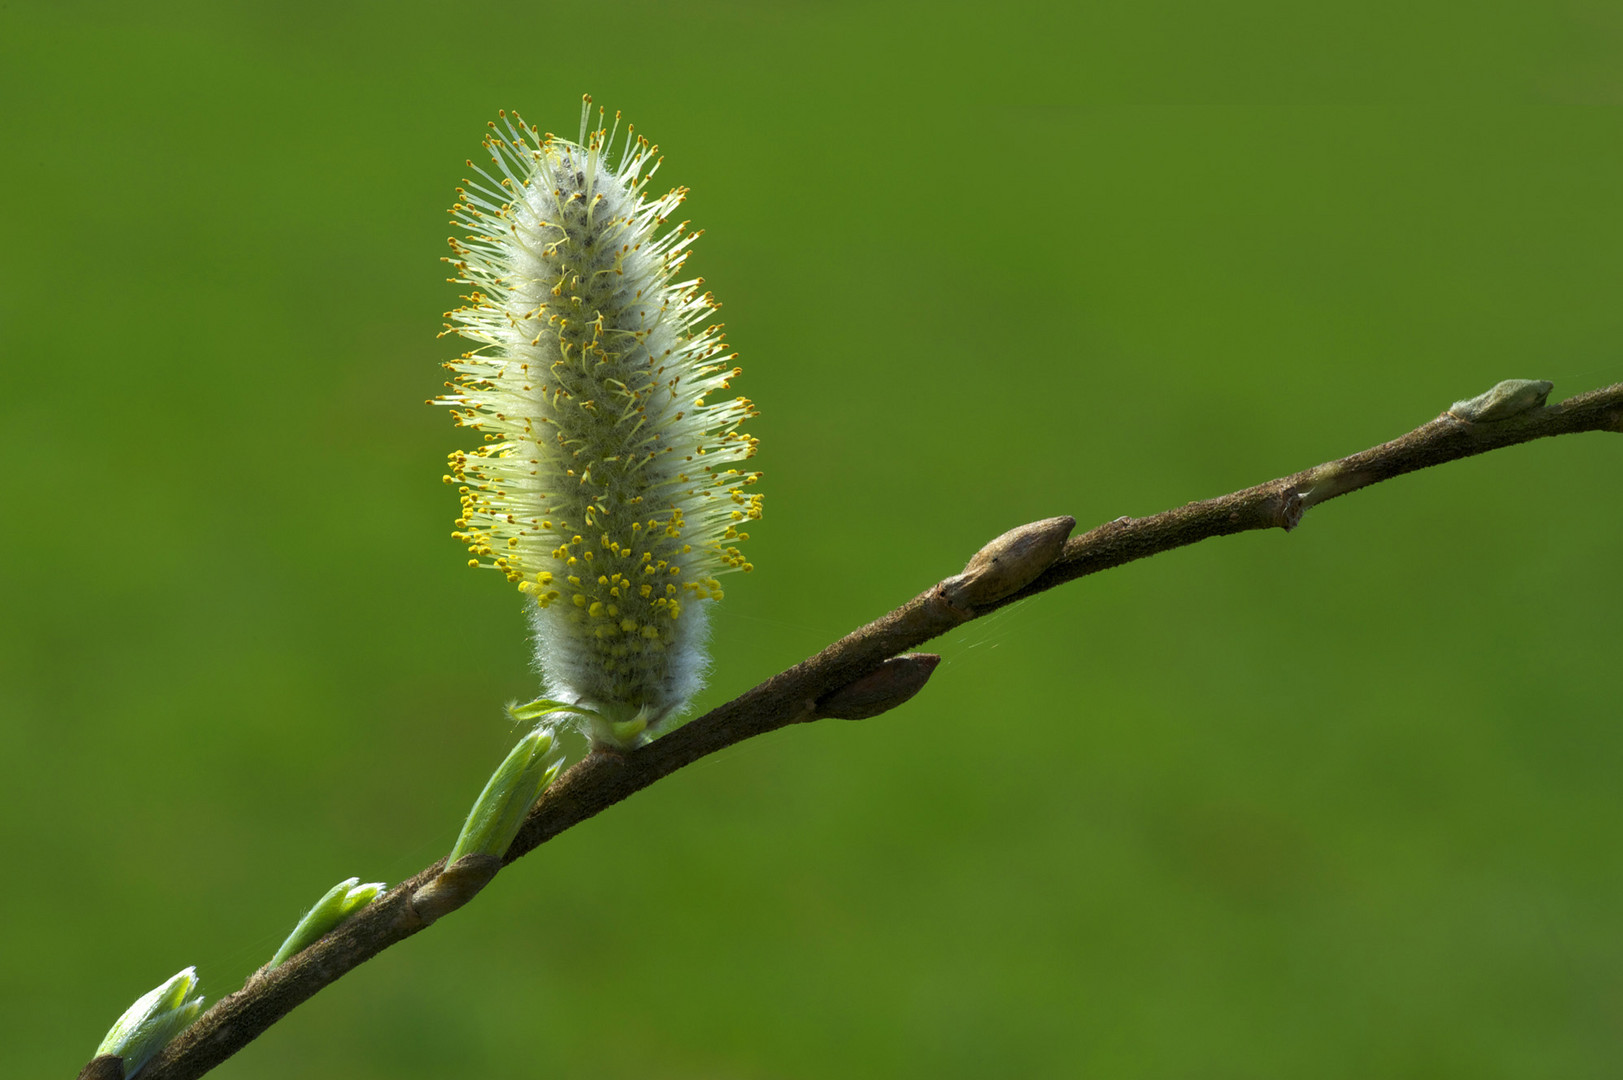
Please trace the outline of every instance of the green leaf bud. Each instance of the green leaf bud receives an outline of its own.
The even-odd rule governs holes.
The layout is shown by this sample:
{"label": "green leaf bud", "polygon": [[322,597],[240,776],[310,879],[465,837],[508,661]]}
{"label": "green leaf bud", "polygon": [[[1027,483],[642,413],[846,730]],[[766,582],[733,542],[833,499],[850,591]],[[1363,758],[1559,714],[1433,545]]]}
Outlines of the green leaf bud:
{"label": "green leaf bud", "polygon": [[385,892],[387,887],[381,882],[359,884],[359,877],[352,877],[334,886],[304,915],[273,957],[268,966],[274,968],[320,939]]}
{"label": "green leaf bud", "polygon": [[124,1080],[129,1080],[159,1051],[194,1022],[203,1010],[203,995],[189,996],[200,987],[195,967],[188,967],[136,1000],[110,1029],[98,1048],[95,1056],[112,1055],[122,1059]]}
{"label": "green leaf bud", "polygon": [[558,775],[562,762],[551,730],[543,727],[533,731],[521,739],[490,778],[469,814],[447,862],[448,867],[465,855],[480,854],[501,857],[516,835],[528,811],[540,794]]}

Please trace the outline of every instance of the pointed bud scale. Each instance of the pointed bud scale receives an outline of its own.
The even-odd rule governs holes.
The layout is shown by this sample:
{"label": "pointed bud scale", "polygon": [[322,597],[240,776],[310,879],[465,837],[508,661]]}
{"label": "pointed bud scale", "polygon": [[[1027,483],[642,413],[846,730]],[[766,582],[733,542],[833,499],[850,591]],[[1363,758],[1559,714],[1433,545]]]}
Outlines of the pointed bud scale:
{"label": "pointed bud scale", "polygon": [[188,967],[136,1000],[111,1028],[96,1051],[96,1057],[111,1055],[122,1059],[124,1080],[134,1077],[148,1060],[188,1027],[203,1010],[202,995],[189,996],[200,987],[195,967]]}
{"label": "pointed bud scale", "polygon": [[351,877],[333,887],[304,915],[267,965],[274,968],[317,941],[381,895],[387,889],[383,883],[359,884],[359,877]]}
{"label": "pointed bud scale", "polygon": [[616,155],[615,130],[588,130],[587,113],[577,143],[545,134],[506,113],[485,142],[495,167],[460,189],[452,220],[468,234],[452,241],[455,280],[470,287],[464,305],[449,314],[448,329],[477,344],[449,365],[455,381],[438,403],[451,406],[456,423],[482,435],[482,445],[450,455],[450,471],[463,499],[455,533],[476,566],[496,569],[526,596],[548,697],[589,709],[576,720],[597,745],[634,746],[669,724],[700,686],[705,668],[706,606],[722,597],[721,574],[751,568],[737,547],[761,512],[761,496],[745,492],[760,476],[735,467],[755,453],[756,441],[736,429],[755,412],[747,398],[725,396],[736,369],[712,318],[718,304],[682,271],[696,233],[665,225],[684,199],[682,188],[654,198],[645,193],[658,163],[655,148],[628,129]]}
{"label": "pointed bud scale", "polygon": [[1542,380],[1511,379],[1502,381],[1476,397],[1455,402],[1447,412],[1457,419],[1472,423],[1492,423],[1510,418],[1543,406],[1553,387],[1553,382]]}
{"label": "pointed bud scale", "polygon": [[855,720],[871,718],[905,703],[923,688],[940,661],[939,654],[907,653],[886,660],[873,672],[827,694],[816,703],[813,716],[829,718]]}
{"label": "pointed bud scale", "polygon": [[1021,525],[995,538],[972,557],[962,573],[941,582],[940,593],[954,607],[970,610],[994,603],[1024,588],[1051,566],[1063,554],[1064,545],[1075,524],[1074,517],[1062,516]]}

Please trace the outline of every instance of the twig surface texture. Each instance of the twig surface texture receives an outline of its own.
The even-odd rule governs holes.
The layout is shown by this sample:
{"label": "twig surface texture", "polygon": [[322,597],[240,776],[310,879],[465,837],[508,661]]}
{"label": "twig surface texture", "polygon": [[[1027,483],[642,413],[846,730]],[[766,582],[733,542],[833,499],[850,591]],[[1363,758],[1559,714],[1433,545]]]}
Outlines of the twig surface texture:
{"label": "twig surface texture", "polygon": [[[932,586],[917,597],[740,696],[641,748],[622,754],[593,753],[567,771],[534,806],[501,865],[510,863],[566,830],[677,770],[723,748],[788,725],[828,717],[861,718],[883,712],[918,692],[934,667],[935,657],[902,654],[974,618],[1071,580],[1212,537],[1266,528],[1293,529],[1311,506],[1398,475],[1544,437],[1591,431],[1623,432],[1622,382],[1545,408],[1541,401],[1497,420],[1461,419],[1463,403],[1398,439],[1347,457],[1231,494],[1137,519],[1121,518],[1067,540],[1073,519],[1056,518],[1015,529],[987,545],[962,574]],[[238,991],[220,1000],[142,1070],[142,1080],[194,1080],[228,1058],[304,1001],[371,957],[418,932],[474,894],[499,867],[468,865],[465,858],[442,883],[443,860],[401,883],[331,933],[275,969],[259,971]],[[448,905],[442,897],[459,880],[466,883]],[[417,903],[418,890],[437,884]],[[91,1064],[81,1076],[98,1075]]]}

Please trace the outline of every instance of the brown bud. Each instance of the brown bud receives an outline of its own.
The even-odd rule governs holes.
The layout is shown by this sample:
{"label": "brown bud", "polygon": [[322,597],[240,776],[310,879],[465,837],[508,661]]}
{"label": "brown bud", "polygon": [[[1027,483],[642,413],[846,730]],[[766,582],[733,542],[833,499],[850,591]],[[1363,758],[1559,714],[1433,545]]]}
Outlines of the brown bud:
{"label": "brown bud", "polygon": [[994,603],[1018,591],[1033,581],[1058,559],[1075,524],[1074,517],[1061,516],[1026,524],[1004,533],[986,545],[971,559],[962,573],[941,583],[941,594],[953,607],[970,610]]}
{"label": "brown bud", "polygon": [[817,717],[857,720],[870,718],[903,704],[922,689],[940,660],[937,654],[904,654],[886,660],[874,671],[830,693],[818,701],[812,713]]}
{"label": "brown bud", "polygon": [[121,1057],[111,1054],[103,1054],[94,1058],[83,1068],[78,1076],[78,1080],[124,1080],[123,1061]]}
{"label": "brown bud", "polygon": [[501,867],[501,859],[493,855],[475,853],[462,856],[426,885],[416,891],[411,898],[412,908],[426,926],[466,903],[492,880]]}

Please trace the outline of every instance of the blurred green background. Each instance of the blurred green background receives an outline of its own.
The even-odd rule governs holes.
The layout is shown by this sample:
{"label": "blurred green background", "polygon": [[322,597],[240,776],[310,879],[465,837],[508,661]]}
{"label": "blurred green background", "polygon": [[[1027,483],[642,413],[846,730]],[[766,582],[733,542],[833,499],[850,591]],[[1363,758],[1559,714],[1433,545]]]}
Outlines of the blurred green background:
{"label": "blurred green background", "polygon": [[[1623,379],[1623,14],[1607,3],[1261,4],[657,3],[425,5],[12,3],[0,9],[0,357],[0,791],[7,884],[0,892],[0,1072],[68,1077],[133,997],[191,963],[213,998],[242,984],[321,891],[349,874],[395,882],[441,855],[511,737],[498,706],[536,691],[516,593],[463,565],[443,456],[464,442],[429,398],[442,381],[446,206],[498,107],[572,134],[584,90],[656,139],[704,237],[691,264],[719,297],[759,418],[767,513],[714,621],[714,677],[698,708],[725,700],[957,569],[982,542],[1018,522],[1068,512],[1085,527],[1222,493],[1388,440],[1507,376],[1555,379],[1558,397]],[[781,732],[707,760],[560,838],[504,875],[473,907],[345,977],[218,1071],[220,1077],[578,1077],[737,1080],[843,1077],[1614,1077],[1623,1059],[1623,732],[1619,731],[1623,442],[1590,434],[1517,448],[1393,482],[1312,511],[1301,530],[1217,540],[1071,585],[952,634],[928,691],[896,714]]]}

